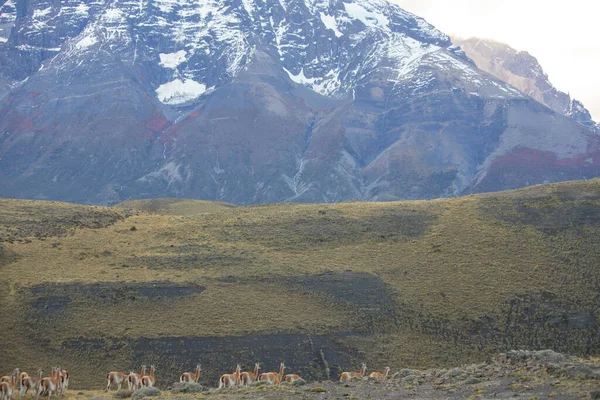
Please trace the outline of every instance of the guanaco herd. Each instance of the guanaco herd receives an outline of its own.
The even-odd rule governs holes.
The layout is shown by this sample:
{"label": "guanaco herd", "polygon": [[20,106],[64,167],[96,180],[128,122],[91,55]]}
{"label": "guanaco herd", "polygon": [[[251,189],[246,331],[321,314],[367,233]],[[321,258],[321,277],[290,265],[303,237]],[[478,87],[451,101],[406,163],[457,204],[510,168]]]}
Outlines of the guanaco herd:
{"label": "guanaco herd", "polygon": [[[37,398],[47,395],[49,400],[53,394],[57,397],[67,391],[69,384],[70,373],[59,367],[53,367],[51,377],[43,377],[43,371],[38,369],[38,377],[33,377],[17,369],[9,376],[1,376],[0,381],[0,400],[12,400],[17,392],[17,384],[20,399],[29,393]],[[296,374],[284,374],[285,365],[282,361],[278,372],[267,372],[259,374],[260,364],[255,362],[254,371],[241,371],[241,367],[238,363],[235,371],[230,374],[224,374],[219,377],[218,388],[233,388],[251,385],[258,382],[275,385],[285,382],[292,384],[302,378]],[[139,374],[132,371],[128,374],[114,371],[107,374],[107,391],[115,387],[120,391],[125,383],[129,390],[136,390],[146,387],[154,387],[156,382],[154,365],[150,366],[149,374],[146,374],[146,366],[142,366]],[[363,378],[366,372],[367,366],[364,362],[359,372],[342,372],[338,380],[342,383]],[[185,372],[180,375],[180,383],[197,383],[202,370],[199,363],[194,372]],[[382,380],[388,377],[391,368],[386,367],[383,372],[374,372],[369,375],[370,379]]]}
{"label": "guanaco herd", "polygon": [[69,372],[58,367],[53,367],[51,377],[43,377],[43,371],[38,369],[38,377],[29,376],[26,372],[21,372],[17,367],[11,376],[2,376],[0,379],[0,400],[9,400],[13,398],[16,393],[18,382],[19,388],[19,393],[20,399],[29,392],[37,397],[41,395],[48,395],[48,400],[53,393],[57,396],[64,393],[68,389],[70,376]]}
{"label": "guanaco herd", "polygon": [[[253,371],[241,371],[241,367],[238,363],[234,372],[230,374],[224,374],[220,376],[218,384],[218,389],[227,388],[233,388],[252,385],[257,382],[261,382],[272,385],[277,385],[282,382],[286,382],[292,384],[297,381],[302,379],[298,374],[284,374],[285,365],[282,361],[278,372],[271,372],[259,373],[260,367],[260,363],[255,363]],[[140,374],[133,372],[127,374],[120,372],[110,372],[107,376],[107,392],[112,387],[116,387],[119,391],[123,384],[127,383],[129,390],[135,390],[144,387],[153,387],[155,382],[155,367],[151,366],[149,375],[145,375],[147,368],[143,365]],[[367,366],[364,362],[359,372],[343,372],[339,377],[339,381],[343,383],[363,378],[366,372]],[[194,372],[185,372],[180,375],[180,383],[197,383],[202,370],[199,363]],[[369,379],[382,380],[388,377],[391,368],[386,367],[383,372],[373,372],[369,375]]]}

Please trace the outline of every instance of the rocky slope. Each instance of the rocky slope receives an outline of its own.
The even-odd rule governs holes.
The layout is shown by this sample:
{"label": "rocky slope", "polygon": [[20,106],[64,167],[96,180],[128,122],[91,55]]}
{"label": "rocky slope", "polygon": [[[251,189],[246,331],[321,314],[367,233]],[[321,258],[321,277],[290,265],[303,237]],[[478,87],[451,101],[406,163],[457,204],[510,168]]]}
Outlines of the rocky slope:
{"label": "rocky slope", "polygon": [[600,126],[593,121],[590,113],[583,104],[566,93],[560,91],[553,86],[544,70],[535,57],[524,51],[518,51],[504,43],[478,38],[463,39],[459,38],[452,38],[453,42],[461,48],[476,64],[479,68],[491,74],[557,112],[575,120],[592,129],[599,130]]}
{"label": "rocky slope", "polygon": [[[258,386],[219,392],[220,398],[227,399],[319,399],[323,398],[378,399],[376,400],[407,398],[418,400],[449,400],[507,398],[520,399],[544,399],[548,398],[565,400],[580,399],[596,399],[600,397],[600,359],[584,360],[548,350],[544,351],[512,351],[497,356],[483,363],[446,369],[415,370],[407,368],[400,369],[394,368],[387,379],[377,380],[364,378],[347,384],[341,384],[335,380],[308,384],[299,386],[284,384],[278,387]],[[164,392],[160,398],[168,398],[168,394]],[[215,389],[206,393],[216,393]],[[96,393],[91,393],[86,397],[90,397]]]}
{"label": "rocky slope", "polygon": [[109,204],[128,199],[160,196],[202,198],[244,204],[286,201],[319,202],[429,198],[519,187],[536,183],[600,176],[600,139],[591,129],[540,105],[512,87],[480,71],[443,33],[411,14],[383,0],[233,0],[192,3],[183,0],[95,1],[0,0],[0,174],[1,196]]}

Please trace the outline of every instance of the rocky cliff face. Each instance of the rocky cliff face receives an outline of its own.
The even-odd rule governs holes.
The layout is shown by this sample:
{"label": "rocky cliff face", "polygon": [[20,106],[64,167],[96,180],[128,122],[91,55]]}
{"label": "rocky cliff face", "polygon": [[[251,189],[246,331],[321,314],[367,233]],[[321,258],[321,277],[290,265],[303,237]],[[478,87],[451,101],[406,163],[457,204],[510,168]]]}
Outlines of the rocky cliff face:
{"label": "rocky cliff face", "polygon": [[531,184],[600,175],[600,138],[588,127],[544,107],[503,82],[479,70],[449,38],[419,18],[384,0],[212,0],[196,3],[182,0],[92,1],[0,0],[0,196],[64,200],[88,203],[108,204],[132,198],[175,196],[222,200],[242,204],[287,201],[320,202],[430,198],[513,188]]}
{"label": "rocky cliff face", "polygon": [[596,130],[600,128],[592,119],[590,112],[586,109],[582,103],[573,98],[568,94],[560,91],[553,86],[544,70],[535,57],[524,51],[518,51],[503,43],[478,38],[462,39],[453,37],[453,42],[461,48],[476,64],[479,68],[491,74],[514,87],[555,111],[579,122],[589,128]]}

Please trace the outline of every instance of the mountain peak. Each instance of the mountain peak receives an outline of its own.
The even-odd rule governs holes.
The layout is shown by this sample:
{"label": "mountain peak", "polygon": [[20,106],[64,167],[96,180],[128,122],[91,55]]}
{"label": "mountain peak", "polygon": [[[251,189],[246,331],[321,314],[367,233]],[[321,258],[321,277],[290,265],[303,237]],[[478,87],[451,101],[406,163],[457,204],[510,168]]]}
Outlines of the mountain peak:
{"label": "mountain peak", "polygon": [[[0,177],[5,184],[0,195],[108,204],[136,197],[186,197],[221,200],[242,204],[284,201],[392,200],[454,196],[477,191],[519,187],[528,184],[600,174],[600,161],[590,132],[572,119],[551,113],[513,87],[481,71],[444,33],[394,4],[380,0],[209,0],[198,3],[185,0],[67,0],[57,3],[46,0],[14,0],[15,15],[9,37],[0,46],[0,124]],[[572,113],[578,112],[579,106],[573,102]]]}
{"label": "mountain peak", "polygon": [[536,58],[526,51],[518,51],[507,44],[491,40],[473,37],[468,39],[453,38],[453,42],[462,48],[469,57],[474,60],[478,67],[517,88],[524,93],[557,112],[574,119],[591,129],[597,129],[600,133],[600,127],[593,121],[589,112],[579,101],[572,99],[570,95],[556,89]]}

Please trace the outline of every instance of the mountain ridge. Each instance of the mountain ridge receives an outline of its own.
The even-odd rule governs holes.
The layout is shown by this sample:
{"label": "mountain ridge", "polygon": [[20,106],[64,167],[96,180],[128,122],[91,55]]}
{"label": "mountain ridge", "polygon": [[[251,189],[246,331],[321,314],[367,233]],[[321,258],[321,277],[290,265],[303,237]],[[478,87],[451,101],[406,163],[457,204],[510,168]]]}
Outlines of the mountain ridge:
{"label": "mountain ridge", "polygon": [[581,102],[554,87],[549,78],[536,58],[526,51],[518,51],[504,43],[488,39],[484,39],[475,37],[464,39],[457,37],[452,37],[453,43],[460,47],[481,69],[495,76],[499,79],[517,88],[527,95],[557,112],[575,120],[587,127],[600,131],[600,126],[592,118],[590,113]]}
{"label": "mountain ridge", "polygon": [[0,180],[4,183],[0,195],[21,198],[55,199],[97,204],[111,204],[130,199],[153,197],[186,197],[249,204],[285,201],[318,202],[413,199],[455,196],[482,191],[508,189],[539,183],[600,176],[600,148],[596,134],[571,119],[552,114],[510,86],[478,70],[470,59],[443,34],[421,19],[383,0],[329,1],[298,0],[283,2],[270,0],[207,2],[201,6],[183,1],[65,2],[58,6],[43,0],[10,2],[15,16],[10,36],[0,46],[0,54],[5,55],[0,73],[12,86],[0,104]]}

